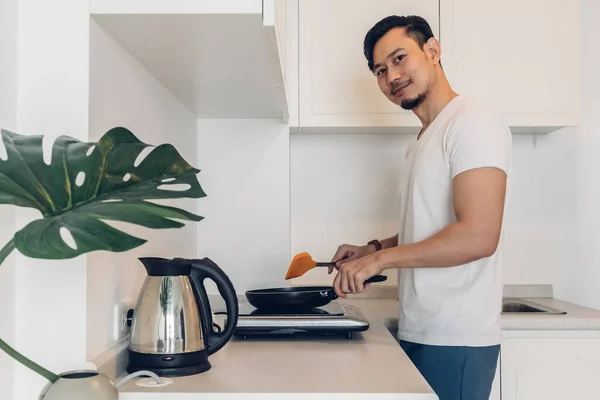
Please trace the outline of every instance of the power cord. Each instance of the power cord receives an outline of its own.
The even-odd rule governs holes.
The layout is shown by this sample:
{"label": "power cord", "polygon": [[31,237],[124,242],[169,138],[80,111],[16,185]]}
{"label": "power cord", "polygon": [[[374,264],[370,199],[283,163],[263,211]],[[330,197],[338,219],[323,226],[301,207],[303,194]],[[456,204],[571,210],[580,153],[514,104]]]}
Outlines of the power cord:
{"label": "power cord", "polygon": [[[217,333],[221,333],[222,332],[222,328],[217,324],[214,321],[213,323],[213,327],[217,329]],[[212,313],[215,315],[227,315],[227,312],[221,311],[217,312]]]}
{"label": "power cord", "polygon": [[157,384],[161,385],[163,383],[159,376],[153,372],[145,370],[141,370],[143,371],[138,371],[126,376],[126,377],[121,380],[115,385],[117,389],[122,385],[128,381],[134,378],[142,376],[147,376],[152,378],[156,380]]}

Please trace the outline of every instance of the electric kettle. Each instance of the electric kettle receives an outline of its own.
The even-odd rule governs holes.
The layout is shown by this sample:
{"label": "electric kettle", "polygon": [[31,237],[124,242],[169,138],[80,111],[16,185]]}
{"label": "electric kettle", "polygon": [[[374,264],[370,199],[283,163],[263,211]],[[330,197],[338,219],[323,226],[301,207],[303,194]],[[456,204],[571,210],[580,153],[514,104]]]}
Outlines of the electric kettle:
{"label": "electric kettle", "polygon": [[[129,360],[127,372],[131,373],[143,370],[148,370],[160,376],[171,377],[191,375],[205,372],[211,368],[208,356],[220,350],[232,337],[237,325],[239,306],[234,286],[226,274],[211,259],[186,259],[180,258],[170,259],[148,257],[139,259],[147,271],[147,275],[141,288],[131,321],[131,338],[128,350]],[[225,301],[227,317],[223,331],[215,331],[210,304],[204,284],[206,277],[215,282],[221,296]]]}

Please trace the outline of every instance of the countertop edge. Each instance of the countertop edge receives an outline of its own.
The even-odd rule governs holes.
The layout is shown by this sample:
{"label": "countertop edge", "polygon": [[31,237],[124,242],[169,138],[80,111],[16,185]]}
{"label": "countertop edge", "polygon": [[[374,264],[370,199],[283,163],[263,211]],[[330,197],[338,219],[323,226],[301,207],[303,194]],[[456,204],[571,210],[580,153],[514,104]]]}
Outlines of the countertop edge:
{"label": "countertop edge", "polygon": [[179,393],[149,392],[119,392],[119,399],[124,400],[196,400],[201,396],[203,400],[239,399],[250,400],[257,400],[274,399],[279,400],[283,398],[288,399],[298,399],[305,400],[309,395],[312,400],[330,400],[334,399],[347,400],[377,399],[380,400],[395,400],[399,399],[408,400],[439,400],[438,396],[432,393],[307,393],[274,392],[244,393],[213,393],[209,392]]}

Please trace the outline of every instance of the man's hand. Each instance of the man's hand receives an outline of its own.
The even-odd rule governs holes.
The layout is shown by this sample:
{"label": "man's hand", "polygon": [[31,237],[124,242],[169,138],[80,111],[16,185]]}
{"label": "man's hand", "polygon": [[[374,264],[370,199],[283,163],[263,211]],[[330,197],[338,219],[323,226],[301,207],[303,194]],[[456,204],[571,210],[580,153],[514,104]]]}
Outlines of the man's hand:
{"label": "man's hand", "polygon": [[[336,263],[335,268],[339,270],[340,266],[348,262],[359,259],[376,251],[374,245],[356,246],[345,244],[340,246],[331,261]],[[329,267],[328,274],[332,273],[334,267]]]}
{"label": "man's hand", "polygon": [[338,272],[334,280],[333,285],[335,293],[340,297],[345,298],[347,293],[362,293],[366,291],[370,284],[364,282],[373,276],[381,273],[383,269],[380,265],[378,257],[374,253],[369,255],[344,263],[338,268]]}

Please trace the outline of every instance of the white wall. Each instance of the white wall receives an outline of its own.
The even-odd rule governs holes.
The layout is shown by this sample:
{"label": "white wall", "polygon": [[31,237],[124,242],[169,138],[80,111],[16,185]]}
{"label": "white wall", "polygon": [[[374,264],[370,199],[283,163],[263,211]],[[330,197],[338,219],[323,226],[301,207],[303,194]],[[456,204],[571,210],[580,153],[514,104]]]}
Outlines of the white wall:
{"label": "white wall", "polygon": [[[88,122],[88,51],[89,14],[88,3],[77,0],[59,0],[50,2],[41,0],[19,0],[17,25],[18,41],[17,111],[16,129],[18,133],[27,134],[46,135],[49,139],[64,134],[83,140],[87,140]],[[16,349],[36,362],[56,373],[78,368],[85,367],[85,352],[86,280],[85,257],[54,261],[26,258],[19,254],[15,256],[16,283],[15,287],[16,311],[16,330],[15,345]],[[16,372],[15,399],[36,399],[48,381],[17,363]],[[39,218],[39,212],[31,209],[18,209],[15,214],[18,229],[33,219]]]}
{"label": "white wall", "polygon": [[[598,72],[600,68],[600,57],[597,52],[582,51],[581,69],[582,95],[582,118],[580,127],[564,129],[545,135],[538,136],[537,147],[533,148],[531,135],[515,135],[515,166],[514,175],[515,179],[507,234],[508,250],[506,277],[507,283],[550,283],[554,285],[556,297],[591,307],[600,309],[600,214],[598,210],[600,199],[600,119],[598,115],[600,83]],[[595,18],[600,14],[600,3],[594,0],[581,0],[581,49],[593,48],[596,38],[600,37],[600,29]]]}
{"label": "white wall", "polygon": [[[582,67],[582,123],[580,128],[571,132],[576,139],[577,157],[577,172],[575,181],[578,198],[576,203],[571,205],[577,210],[578,224],[578,256],[562,267],[565,271],[565,296],[577,302],[600,309],[600,159],[599,155],[600,151],[600,88],[600,54],[596,51],[583,51]],[[596,0],[581,0],[582,49],[589,49],[597,47],[597,39],[600,35],[600,27],[596,19],[600,13],[600,3]]]}
{"label": "white wall", "polygon": [[[209,198],[201,200],[207,219],[199,224],[199,256],[206,252],[226,261],[227,271],[231,270],[237,285],[243,288],[288,284],[280,279],[289,264],[287,253],[280,252],[274,263],[263,257],[270,251],[275,254],[286,246],[288,217],[285,213],[285,198],[288,182],[285,175],[287,151],[282,138],[276,147],[270,143],[276,138],[261,128],[261,122],[216,120],[201,120],[199,131],[199,168],[203,169]],[[289,165],[290,215],[289,220],[290,256],[307,250],[318,261],[329,261],[341,243],[362,244],[373,238],[386,238],[397,232],[398,181],[410,135],[376,134],[305,134],[290,136]],[[514,134],[513,177],[506,227],[507,262],[504,275],[506,283],[554,283],[558,295],[564,295],[564,265],[572,264],[577,251],[575,202],[576,198],[576,147],[572,132],[564,129],[545,136],[537,136],[535,145],[533,135]],[[319,269],[293,280],[292,284],[331,284],[333,276]],[[260,216],[247,208],[260,206],[265,212],[278,206],[278,212]],[[380,285],[393,285],[397,284],[395,271],[387,271],[388,281]],[[278,195],[266,194],[263,188],[254,188],[257,182],[268,185],[270,190],[277,190]],[[278,242],[262,248],[271,235],[278,237]],[[252,237],[257,235],[264,236],[248,245]]]}
{"label": "white wall", "polygon": [[[0,318],[2,322],[0,325],[0,337],[11,346],[15,347],[15,328],[16,318],[15,309],[16,305],[15,276],[15,255],[13,254],[4,261],[0,267]],[[14,393],[15,365],[15,361],[0,350],[0,387],[2,391],[2,396],[8,400],[13,399]],[[13,206],[0,206],[0,219],[3,229],[0,230],[0,248],[6,245],[13,235],[15,230],[15,223]]]}
{"label": "white wall", "polygon": [[[301,135],[292,137],[291,174],[291,201],[292,255],[306,250],[319,260],[329,261],[341,243],[362,244],[373,238],[386,238],[397,233],[398,183],[409,135],[332,135]],[[575,146],[572,135],[564,130],[539,138],[534,148],[532,135],[514,135],[512,192],[507,213],[506,236],[507,262],[504,275],[507,283],[549,283],[560,284],[564,266],[571,261],[576,252],[575,173]],[[323,271],[312,271],[296,281],[305,284],[330,284],[334,276]],[[396,284],[395,271],[386,271],[390,278],[385,284]]]}
{"label": "white wall", "polygon": [[[198,224],[198,258],[209,257],[225,271],[232,281],[239,296],[249,289],[283,285],[290,258],[289,239],[289,135],[287,126],[271,120],[252,119],[246,120],[238,119],[232,120],[200,119],[198,126],[198,167],[202,170],[200,177],[208,197],[199,201],[199,213],[206,218]],[[212,293],[218,293],[212,284],[208,290]]]}
{"label": "white wall", "polygon": [[[383,239],[395,235],[398,231],[397,217],[399,210],[398,191],[399,173],[404,163],[404,151],[412,136],[406,135],[342,134],[325,134],[291,136],[291,247],[292,255],[307,251],[317,261],[330,261],[339,246],[344,243],[362,245],[375,238]],[[293,281],[293,285],[308,284],[331,284],[335,275],[328,275],[325,268],[318,268]],[[383,285],[397,285],[396,271],[385,271],[389,278]]]}
{"label": "white wall", "polygon": [[[0,128],[12,130],[16,129],[17,73],[17,0],[5,0],[0,3]],[[15,340],[16,306],[15,275],[14,262],[15,258],[14,253],[0,265],[0,321],[0,337],[8,343],[13,345]],[[8,400],[12,399],[14,395],[15,362],[3,352],[0,352],[0,385],[2,397]],[[0,227],[0,249],[12,238],[15,230],[14,206],[2,205],[0,209]],[[0,148],[4,147],[0,137]]]}
{"label": "white wall", "polygon": [[517,134],[513,135],[513,164],[511,193],[507,212],[506,233],[505,284],[533,283],[548,283],[554,285],[556,297],[565,298],[565,274],[577,257],[577,222],[576,204],[577,200],[576,179],[576,136],[570,129],[562,129],[549,134],[536,136]]}
{"label": "white wall", "polygon": [[[109,129],[116,126],[123,126],[131,130],[141,141],[155,145],[171,142],[190,164],[196,166],[196,118],[168,92],[110,36],[92,19],[90,30],[90,139],[95,142]],[[146,272],[137,258],[142,256],[179,257],[195,257],[197,229],[194,222],[189,222],[181,229],[153,230],[129,224],[110,222],[112,226],[119,227],[131,234],[149,240],[144,245],[124,253],[97,252],[89,254],[87,289],[87,357],[94,358],[116,343],[117,339],[112,333],[112,322],[114,315],[114,306],[121,303],[134,305]],[[160,202],[183,208],[192,212],[196,212],[196,200],[186,199]],[[202,185],[202,174],[198,176]]]}

